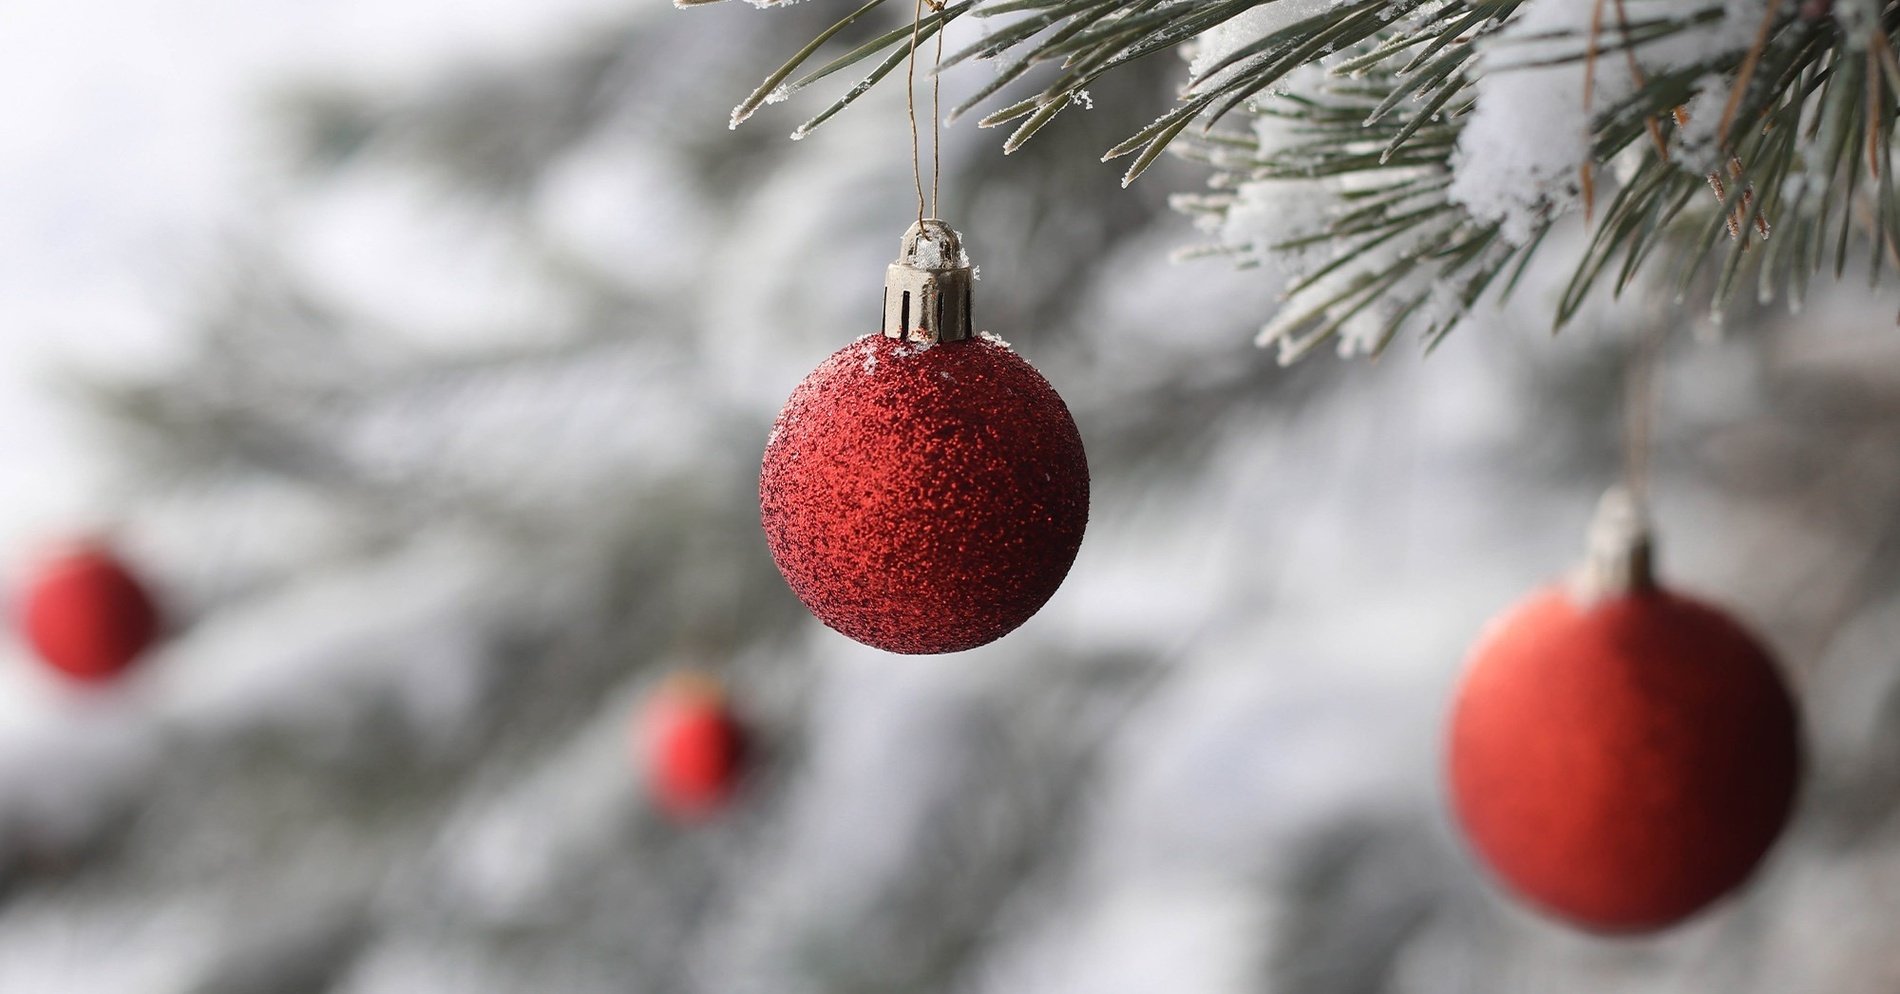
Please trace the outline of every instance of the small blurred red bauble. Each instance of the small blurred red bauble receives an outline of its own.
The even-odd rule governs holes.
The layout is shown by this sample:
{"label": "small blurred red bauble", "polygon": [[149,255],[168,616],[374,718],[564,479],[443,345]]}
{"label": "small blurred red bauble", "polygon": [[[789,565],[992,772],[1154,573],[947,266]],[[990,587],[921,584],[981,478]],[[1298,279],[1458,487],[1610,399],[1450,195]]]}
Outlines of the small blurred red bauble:
{"label": "small blurred red bauble", "polygon": [[63,675],[83,681],[105,681],[119,676],[159,638],[161,627],[160,613],[143,584],[111,550],[99,545],[85,545],[61,552],[43,562],[26,583],[18,610],[24,636],[43,661]]}
{"label": "small blurred red bauble", "polygon": [[797,387],[778,419],[765,453],[761,482],[761,514],[772,556],[796,595],[823,623],[859,642],[896,653],[945,653],[975,648],[1008,634],[1032,616],[1059,588],[1078,552],[1088,516],[1089,476],[1081,439],[1067,407],[1045,379],[1006,345],[988,335],[926,345],[873,334],[839,350]]}
{"label": "small blurred red bauble", "polygon": [[1593,931],[1620,933],[1658,930],[1694,914],[1743,882],[1772,845],[1789,817],[1800,773],[1797,715],[1787,689],[1766,649],[1729,616],[1697,601],[1650,586],[1586,602],[1569,588],[1541,590],[1495,623],[1470,661],[1451,719],[1448,765],[1453,806],[1470,844],[1504,882],[1534,905]]}
{"label": "small blurred red bauble", "polygon": [[681,674],[666,681],[647,702],[640,725],[640,748],[653,800],[670,815],[682,821],[700,820],[717,812],[728,803],[743,775],[747,749],[744,731],[730,707],[720,683],[700,674]]}

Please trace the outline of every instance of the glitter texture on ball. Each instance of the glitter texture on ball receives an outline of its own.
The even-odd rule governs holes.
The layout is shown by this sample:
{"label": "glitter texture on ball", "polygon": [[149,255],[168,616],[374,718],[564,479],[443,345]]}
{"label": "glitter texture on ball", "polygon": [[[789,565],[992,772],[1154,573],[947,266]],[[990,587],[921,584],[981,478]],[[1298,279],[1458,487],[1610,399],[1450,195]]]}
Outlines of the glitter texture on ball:
{"label": "glitter texture on ball", "polygon": [[1023,624],[1054,594],[1077,556],[1088,516],[1089,477],[1081,439],[1066,405],[1042,376],[1007,346],[989,335],[927,346],[872,334],[836,352],[797,387],[777,420],[765,452],[760,491],[762,521],[772,556],[793,591],[822,622],[852,639],[894,653],[959,652],[991,642]]}

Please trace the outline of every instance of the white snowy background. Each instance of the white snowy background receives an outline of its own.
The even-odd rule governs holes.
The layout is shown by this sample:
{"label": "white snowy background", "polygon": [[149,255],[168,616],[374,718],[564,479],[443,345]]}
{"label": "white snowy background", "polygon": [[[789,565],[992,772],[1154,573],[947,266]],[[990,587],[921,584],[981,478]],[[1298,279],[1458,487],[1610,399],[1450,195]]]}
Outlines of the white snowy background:
{"label": "white snowy background", "polygon": [[[1092,153],[1152,117],[1186,67],[1150,67],[1151,94],[1115,93],[1006,161],[993,133],[950,132],[946,209],[982,270],[977,318],[1043,368],[1075,409],[1096,473],[1090,533],[1069,581],[1041,615],[1001,643],[953,658],[897,658],[856,646],[804,618],[774,577],[749,513],[764,426],[804,371],[862,332],[911,205],[900,93],[887,86],[801,144],[780,107],[729,133],[724,113],[828,11],[676,10],[654,1],[13,0],[0,13],[0,557],[15,581],[48,541],[108,527],[159,583],[181,627],[126,686],[80,694],[42,675],[15,640],[0,641],[0,993],[650,991],[965,991],[1004,994],[1892,990],[1900,849],[1893,648],[1900,633],[1900,356],[1887,301],[1852,285],[1798,317],[1770,313],[1715,330],[1643,302],[1599,308],[1556,341],[1546,334],[1551,275],[1424,358],[1402,344],[1377,363],[1318,358],[1286,371],[1250,342],[1275,299],[1271,273],[1166,261],[1197,234],[1162,201],[1199,177],[1177,164],[1124,193]],[[1744,614],[1780,651],[1805,699],[1814,775],[1792,834],[1749,890],[1676,933],[1620,943],[1580,937],[1516,909],[1465,859],[1438,803],[1439,722],[1464,649],[1486,618],[1570,565],[1595,495],[1614,478],[1623,347],[1649,321],[1676,325],[1655,467],[1666,574]],[[682,832],[646,809],[626,730],[639,695],[680,664],[723,672],[764,733],[773,763],[725,823]],[[289,111],[314,93],[389,114],[366,153],[313,176]],[[172,431],[136,441],[99,414],[99,383],[147,384]],[[605,110],[561,136],[555,79],[620,45],[594,90]],[[518,154],[528,178],[485,186],[457,170],[503,172]]]}

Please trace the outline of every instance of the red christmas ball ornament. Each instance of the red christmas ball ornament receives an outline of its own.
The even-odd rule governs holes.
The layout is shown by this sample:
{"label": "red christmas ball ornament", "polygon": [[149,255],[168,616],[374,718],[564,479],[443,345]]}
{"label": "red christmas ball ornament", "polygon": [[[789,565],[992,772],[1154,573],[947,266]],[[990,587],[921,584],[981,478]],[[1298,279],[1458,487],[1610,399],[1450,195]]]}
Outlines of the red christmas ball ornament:
{"label": "red christmas ball ornament", "polygon": [[1083,445],[1067,406],[1042,376],[998,338],[969,333],[970,271],[955,232],[938,220],[912,226],[887,277],[884,330],[838,350],[798,386],[778,418],[765,451],[760,486],[761,517],[772,557],[793,591],[822,622],[852,639],[887,651],[913,654],[963,651],[991,642],[1022,625],[1055,593],[1078,553],[1088,516],[1089,480]]}
{"label": "red christmas ball ornament", "polygon": [[671,816],[682,821],[703,820],[724,808],[735,793],[744,771],[747,748],[746,736],[720,684],[708,676],[693,673],[677,675],[666,681],[646,704],[639,727],[639,750],[654,801]]}
{"label": "red christmas ball ornament", "polygon": [[1649,572],[1649,543],[1633,504],[1613,492],[1600,515],[1590,563],[1578,585],[1540,590],[1496,622],[1473,654],[1451,714],[1447,763],[1452,809],[1471,846],[1505,884],[1533,905],[1594,932],[1635,933],[1661,929],[1691,916],[1742,884],[1771,847],[1790,816],[1801,768],[1797,712],[1770,652],[1735,620],[1711,606],[1655,586]]}
{"label": "red christmas ball ornament", "polygon": [[63,675],[80,681],[101,682],[118,677],[160,637],[162,623],[160,612],[143,583],[121,559],[103,545],[87,544],[57,553],[41,563],[26,584],[18,607],[19,623],[27,641],[46,664]]}

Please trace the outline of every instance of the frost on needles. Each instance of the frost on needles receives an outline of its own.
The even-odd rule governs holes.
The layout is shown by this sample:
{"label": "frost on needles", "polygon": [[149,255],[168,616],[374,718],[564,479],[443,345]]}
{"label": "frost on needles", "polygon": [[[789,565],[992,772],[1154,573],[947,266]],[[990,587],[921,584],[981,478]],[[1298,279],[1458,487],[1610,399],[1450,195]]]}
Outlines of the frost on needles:
{"label": "frost on needles", "polygon": [[[1702,273],[1701,257],[1762,246],[1768,209],[1783,204],[1775,154],[1740,154],[1740,145],[1760,145],[1760,125],[1720,128],[1742,65],[1765,30],[1767,39],[1738,121],[1760,121],[1793,86],[1770,89],[1763,67],[1794,67],[1793,50],[1840,43],[1838,24],[1803,19],[1792,4],[1771,9],[1766,0],[1692,4],[1628,1],[1624,24],[1608,8],[1592,42],[1593,3],[1529,0],[1515,4],[1433,4],[1348,49],[1325,54],[1243,108],[1247,130],[1224,124],[1177,147],[1217,167],[1210,194],[1177,198],[1213,235],[1215,250],[1286,280],[1285,304],[1258,337],[1288,362],[1330,339],[1342,355],[1376,353],[1405,331],[1434,344],[1482,299],[1506,291],[1555,225],[1588,213],[1588,248],[1556,309],[1558,324],[1571,316],[1615,249],[1621,262],[1671,240],[1684,288]],[[1637,278],[1637,266],[1619,271],[1616,290]],[[1209,34],[1225,50],[1245,43],[1221,33]],[[1736,228],[1734,238],[1697,238],[1716,228]],[[1738,209],[1762,216],[1724,224]]]}
{"label": "frost on needles", "polygon": [[[1184,255],[1224,255],[1284,282],[1284,301],[1258,336],[1288,362],[1330,341],[1341,354],[1377,354],[1403,333],[1434,345],[1474,307],[1511,291],[1535,255],[1551,256],[1568,275],[1550,308],[1556,326],[1568,321],[1599,286],[1618,293],[1636,283],[1709,302],[1717,314],[1742,284],[1798,305],[1811,274],[1864,256],[1877,282],[1885,253],[1900,258],[1900,201],[1891,188],[1891,145],[1900,92],[1900,0],[957,0],[926,9],[919,37],[929,38],[967,15],[983,27],[944,59],[946,71],[971,60],[991,63],[992,76],[949,115],[990,107],[979,126],[1011,128],[1003,148],[1013,151],[1059,116],[1101,75],[1171,47],[1188,59],[1188,78],[1172,109],[1108,151],[1133,181],[1166,151],[1211,165],[1209,189],[1174,197],[1212,238]],[[799,137],[823,124],[903,63],[911,33],[908,21],[868,40],[842,40],[881,0],[871,0],[801,50],[735,112],[735,120],[839,73],[856,81],[798,130]],[[847,48],[824,63],[819,51],[834,42]]]}

